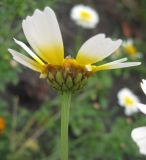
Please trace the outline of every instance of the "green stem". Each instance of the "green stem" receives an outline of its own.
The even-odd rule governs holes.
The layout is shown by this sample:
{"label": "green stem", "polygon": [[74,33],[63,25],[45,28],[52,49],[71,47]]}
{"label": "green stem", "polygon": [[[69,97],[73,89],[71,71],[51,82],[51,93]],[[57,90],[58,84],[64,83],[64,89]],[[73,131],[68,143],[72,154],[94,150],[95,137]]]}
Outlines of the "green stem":
{"label": "green stem", "polygon": [[71,99],[71,93],[69,92],[64,92],[62,95],[62,99],[61,114],[61,160],[68,160],[68,130],[69,118],[69,114]]}

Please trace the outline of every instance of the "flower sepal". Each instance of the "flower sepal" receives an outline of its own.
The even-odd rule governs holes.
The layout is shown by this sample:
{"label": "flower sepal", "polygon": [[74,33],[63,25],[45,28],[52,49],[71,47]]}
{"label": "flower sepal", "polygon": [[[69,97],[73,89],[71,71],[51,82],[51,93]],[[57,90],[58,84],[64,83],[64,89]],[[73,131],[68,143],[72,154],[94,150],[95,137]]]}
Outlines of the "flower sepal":
{"label": "flower sepal", "polygon": [[59,66],[51,65],[47,65],[45,72],[47,73],[47,78],[50,85],[55,89],[62,92],[67,91],[75,92],[83,88],[86,84],[88,79],[92,72],[87,71],[87,69],[83,66],[79,66],[81,65],[77,64],[75,60],[70,58],[71,59],[68,58],[64,59],[63,65]]}

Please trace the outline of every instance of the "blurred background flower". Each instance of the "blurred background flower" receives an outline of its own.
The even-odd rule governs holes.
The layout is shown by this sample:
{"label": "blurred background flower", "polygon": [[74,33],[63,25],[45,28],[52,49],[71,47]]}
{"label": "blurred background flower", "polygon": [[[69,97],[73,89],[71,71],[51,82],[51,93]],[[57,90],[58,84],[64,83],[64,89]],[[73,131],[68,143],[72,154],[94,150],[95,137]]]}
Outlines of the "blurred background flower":
{"label": "blurred background flower", "polygon": [[146,96],[146,80],[144,78],[141,83],[142,84],[140,84],[142,89]]}
{"label": "blurred background flower", "polygon": [[6,125],[5,119],[2,117],[0,117],[0,134],[2,134],[4,132]]}
{"label": "blurred background flower", "polygon": [[[143,127],[139,127],[132,130],[131,135],[132,138],[135,142],[139,148],[139,152],[144,155],[146,155],[146,128],[145,126]],[[138,104],[138,107],[142,113],[146,114],[146,105],[142,104]],[[146,80],[143,79],[141,83],[141,87],[145,94],[146,94]]]}
{"label": "blurred background flower", "polygon": [[137,48],[134,43],[133,39],[128,39],[123,42],[123,47],[125,54],[129,55],[131,58],[137,58],[135,57],[140,58],[142,56],[142,52],[141,54],[137,49]]}
{"label": "blurred background flower", "polygon": [[134,141],[135,141],[139,148],[139,152],[142,154],[146,155],[146,127],[140,127],[135,129],[134,129],[131,134],[132,137]]}
{"label": "blurred background flower", "polygon": [[134,56],[138,53],[136,48],[133,43],[133,40],[132,39],[128,39],[128,40],[123,42],[123,47],[126,53],[131,56]]}
{"label": "blurred background flower", "polygon": [[82,26],[80,27],[91,29],[96,27],[96,26],[99,22],[99,16],[97,12],[95,11],[97,10],[95,10],[89,6],[86,6],[82,4],[78,4],[80,5],[75,5],[71,10],[70,16],[71,18],[76,24]]}
{"label": "blurred background flower", "polygon": [[139,103],[139,99],[131,90],[127,88],[125,88],[121,89],[118,93],[118,101],[119,105],[122,105],[120,106],[125,107],[125,114],[128,116],[132,115],[134,113],[138,112],[138,109],[137,104]]}

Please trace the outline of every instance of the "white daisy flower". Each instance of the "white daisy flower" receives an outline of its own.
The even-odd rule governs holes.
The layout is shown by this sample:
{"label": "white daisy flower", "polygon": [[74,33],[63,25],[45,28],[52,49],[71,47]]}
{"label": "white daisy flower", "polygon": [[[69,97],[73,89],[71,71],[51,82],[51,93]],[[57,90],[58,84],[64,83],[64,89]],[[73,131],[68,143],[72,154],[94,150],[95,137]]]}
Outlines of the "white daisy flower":
{"label": "white daisy flower", "polygon": [[137,96],[132,93],[132,91],[127,88],[125,88],[121,89],[118,93],[118,101],[119,105],[123,106],[124,108],[125,106],[125,114],[128,116],[132,115],[133,113],[138,112],[137,102],[138,104],[139,102],[139,100]]}
{"label": "white daisy flower", "polygon": [[92,8],[91,7],[80,4],[81,5],[78,5],[74,6],[71,10],[70,16],[73,21],[78,25],[82,26],[84,28],[88,28],[90,29],[95,28],[99,21],[99,16],[97,12]]}
{"label": "white daisy flower", "polygon": [[137,50],[132,39],[128,39],[128,40],[123,41],[123,47],[126,53],[130,55],[136,55],[137,54]]}
{"label": "white daisy flower", "polygon": [[142,57],[142,53],[139,52],[136,47],[134,43],[133,39],[128,39],[122,42],[124,43],[122,45],[124,50],[126,54],[132,57],[137,57],[141,58]]}
{"label": "white daisy flower", "polygon": [[[136,128],[132,130],[131,135],[132,138],[135,142],[139,148],[139,152],[144,155],[146,155],[146,128],[145,126],[143,127]],[[138,105],[137,105],[139,110],[143,113],[146,114],[146,105],[138,103]],[[145,94],[146,94],[146,80],[143,79],[141,83],[141,87]]]}
{"label": "white daisy flower", "polygon": [[133,139],[139,148],[139,152],[142,154],[146,155],[146,127],[138,127],[140,128],[136,128],[132,130],[131,135],[132,139]]}
{"label": "white daisy flower", "polygon": [[146,80],[143,79],[140,85],[141,85],[141,87],[144,93],[146,94]]}
{"label": "white daisy flower", "polygon": [[137,106],[140,111],[145,114],[146,114],[146,105],[144,104],[138,103]]}
{"label": "white daisy flower", "polygon": [[[146,105],[144,104],[138,103],[137,106],[140,111],[145,114],[146,114]],[[141,87],[144,93],[146,94],[146,80],[143,79],[140,85],[141,85]]]}
{"label": "white daisy flower", "polygon": [[49,7],[45,7],[43,11],[36,9],[32,16],[28,16],[23,20],[22,25],[23,31],[32,49],[31,49],[24,43],[18,40],[14,39],[14,41],[28,53],[28,56],[26,56],[17,51],[12,49],[8,49],[11,54],[16,61],[27,67],[40,73],[40,78],[47,78],[47,79],[52,87],[60,91],[68,91],[68,90],[73,92],[82,88],[86,83],[85,83],[90,76],[96,72],[104,70],[107,70],[121,68],[136,66],[142,64],[139,62],[127,62],[127,58],[124,58],[100,65],[96,65],[96,63],[111,55],[115,51],[121,46],[122,40],[118,39],[119,40],[113,40],[110,38],[105,36],[105,34],[98,34],[90,38],[85,42],[82,45],[77,53],[75,58],[71,57],[64,57],[64,47],[61,33],[57,19],[55,14],[53,10]]}

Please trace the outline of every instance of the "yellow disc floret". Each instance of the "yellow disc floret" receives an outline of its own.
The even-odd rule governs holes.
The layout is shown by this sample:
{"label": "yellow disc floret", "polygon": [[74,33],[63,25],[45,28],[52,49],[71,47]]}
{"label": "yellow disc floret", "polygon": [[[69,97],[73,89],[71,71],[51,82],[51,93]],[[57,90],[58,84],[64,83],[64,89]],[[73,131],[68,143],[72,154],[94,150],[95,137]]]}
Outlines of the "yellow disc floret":
{"label": "yellow disc floret", "polygon": [[126,95],[124,102],[125,100],[125,105],[129,106],[133,106],[134,102],[134,101],[131,97],[127,96]]}
{"label": "yellow disc floret", "polygon": [[126,44],[128,45],[124,47],[125,50],[127,54],[132,55],[130,56],[135,55],[137,54],[137,50],[135,46],[131,44]]}
{"label": "yellow disc floret", "polygon": [[85,10],[81,10],[80,13],[80,19],[83,20],[87,21],[91,19],[92,17],[92,16],[89,12]]}

